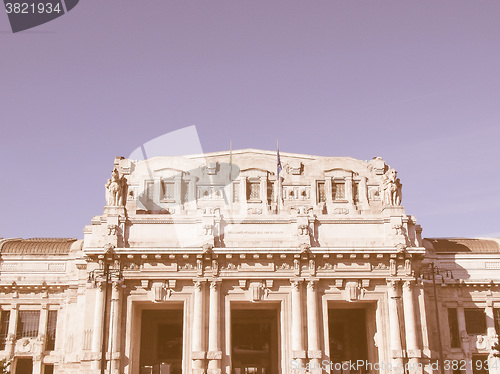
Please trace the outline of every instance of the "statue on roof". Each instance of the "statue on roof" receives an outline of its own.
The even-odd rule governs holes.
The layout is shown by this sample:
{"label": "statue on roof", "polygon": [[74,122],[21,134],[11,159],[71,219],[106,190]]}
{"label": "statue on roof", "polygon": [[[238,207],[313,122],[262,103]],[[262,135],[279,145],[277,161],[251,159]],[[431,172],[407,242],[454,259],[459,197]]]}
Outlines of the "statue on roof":
{"label": "statue on roof", "polygon": [[106,189],[106,198],[108,206],[122,206],[126,204],[127,181],[123,175],[121,176],[116,168],[113,168],[111,179],[108,179],[105,185]]}
{"label": "statue on roof", "polygon": [[397,206],[401,205],[402,195],[402,184],[397,176],[397,171],[391,167],[383,176],[382,184],[381,189],[383,194],[382,199],[384,205],[389,206]]}

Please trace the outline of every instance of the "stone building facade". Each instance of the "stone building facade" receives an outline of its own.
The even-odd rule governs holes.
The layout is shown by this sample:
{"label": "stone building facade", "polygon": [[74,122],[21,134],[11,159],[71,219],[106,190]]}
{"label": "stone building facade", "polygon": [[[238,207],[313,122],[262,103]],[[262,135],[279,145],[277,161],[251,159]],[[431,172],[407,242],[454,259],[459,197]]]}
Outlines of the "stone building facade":
{"label": "stone building facade", "polygon": [[466,374],[496,372],[495,345],[500,317],[500,239],[421,239],[421,228],[402,206],[402,185],[395,171],[380,158],[364,161],[343,157],[325,157],[275,152],[247,150],[137,161],[116,157],[110,179],[105,183],[106,206],[84,229],[84,239],[0,239],[0,358],[12,360],[11,373],[216,374],[354,373],[427,373]]}

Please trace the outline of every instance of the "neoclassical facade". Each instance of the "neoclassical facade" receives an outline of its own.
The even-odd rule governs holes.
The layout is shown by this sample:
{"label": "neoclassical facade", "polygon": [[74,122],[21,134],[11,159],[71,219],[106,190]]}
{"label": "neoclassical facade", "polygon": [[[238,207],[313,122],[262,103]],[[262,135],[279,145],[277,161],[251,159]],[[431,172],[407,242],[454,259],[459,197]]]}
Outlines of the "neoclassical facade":
{"label": "neoclassical facade", "polygon": [[116,157],[110,179],[105,184],[106,206],[84,229],[84,240],[56,238],[0,239],[0,357],[11,361],[11,372],[20,374],[83,373],[169,374],[412,373],[469,374],[495,372],[499,360],[494,356],[500,319],[500,239],[423,239],[415,217],[407,214],[402,204],[402,185],[395,171],[379,157],[366,161],[343,157],[326,157],[273,152],[249,149],[236,151],[137,161]]}

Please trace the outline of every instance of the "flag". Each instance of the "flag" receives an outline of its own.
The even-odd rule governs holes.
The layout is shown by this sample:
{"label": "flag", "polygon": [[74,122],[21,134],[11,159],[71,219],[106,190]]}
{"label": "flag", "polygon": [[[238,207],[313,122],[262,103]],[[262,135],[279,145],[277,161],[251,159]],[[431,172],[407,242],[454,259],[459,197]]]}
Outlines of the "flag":
{"label": "flag", "polygon": [[277,144],[277,178],[279,178],[279,175],[282,170],[282,167],[280,159],[279,148],[279,144]]}
{"label": "flag", "polygon": [[280,158],[279,149],[279,143],[277,139],[277,172],[276,189],[276,193],[277,211],[279,214],[281,201],[281,183],[280,172],[282,171],[282,167]]}

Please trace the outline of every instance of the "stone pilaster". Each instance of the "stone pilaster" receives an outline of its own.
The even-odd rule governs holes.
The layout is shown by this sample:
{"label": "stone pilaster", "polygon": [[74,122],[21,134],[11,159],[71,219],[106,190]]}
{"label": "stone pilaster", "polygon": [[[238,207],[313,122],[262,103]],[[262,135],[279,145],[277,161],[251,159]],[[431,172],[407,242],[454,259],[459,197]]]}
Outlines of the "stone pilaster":
{"label": "stone pilaster", "polygon": [[206,356],[203,347],[203,297],[204,281],[195,280],[194,283],[193,308],[192,344],[192,370],[193,374],[205,374],[204,364]]}
{"label": "stone pilaster", "polygon": [[221,365],[222,353],[220,349],[220,314],[219,316],[220,308],[220,300],[219,291],[221,281],[210,281],[209,308],[209,337],[207,358],[208,360],[208,374],[221,374]]}
{"label": "stone pilaster", "polygon": [[494,338],[496,335],[496,333],[494,319],[493,304],[492,300],[487,300],[485,309],[486,319],[487,333],[488,337],[490,337]]}
{"label": "stone pilaster", "polygon": [[[463,305],[459,302],[457,309],[457,318],[460,335],[461,347],[463,351],[464,355],[464,359],[471,359],[471,353],[469,344],[470,340],[466,330],[465,313]],[[473,373],[471,365],[466,365],[465,370],[466,374],[471,374]]]}
{"label": "stone pilaster", "polygon": [[[399,281],[391,280],[387,282],[388,288],[388,301],[389,317],[390,339],[390,355],[394,373],[398,373],[403,364],[402,344],[401,335],[401,330],[399,314],[399,302],[400,298],[399,287]],[[400,369],[394,369],[398,367]]]}
{"label": "stone pilaster", "polygon": [[196,179],[194,176],[190,176],[188,182],[188,201],[184,203],[184,208],[189,210],[193,210],[196,209],[197,198],[196,193],[197,195],[196,186]]}
{"label": "stone pilaster", "polygon": [[415,280],[406,280],[403,284],[403,301],[404,317],[406,337],[406,342],[407,356],[409,360],[409,374],[417,374],[421,373],[420,367],[419,365],[421,357],[421,347],[419,346],[417,322],[415,311],[417,307],[414,294],[415,284]]}
{"label": "stone pilaster", "polygon": [[326,177],[325,180],[325,185],[326,203],[328,204],[333,202],[332,197],[333,189],[332,191],[333,186],[332,179],[331,177]]}
{"label": "stone pilaster", "polygon": [[359,200],[359,204],[362,208],[363,209],[368,209],[369,207],[368,197],[367,184],[367,178],[365,177],[361,177],[358,187]]}
{"label": "stone pilaster", "polygon": [[[498,336],[495,327],[495,319],[494,314],[493,301],[491,300],[487,300],[485,309],[487,330],[487,339],[492,343],[498,341]],[[491,374],[495,374],[500,373],[500,358],[492,356],[494,354],[490,354],[489,358],[489,363],[490,367],[489,372]]]}
{"label": "stone pilaster", "polygon": [[40,314],[38,334],[37,341],[33,353],[33,374],[43,374],[42,362],[43,358],[43,353],[45,349],[46,337],[48,318],[48,304],[42,304]]}
{"label": "stone pilaster", "polygon": [[100,282],[96,288],[95,294],[96,296],[95,302],[94,319],[92,341],[92,351],[94,354],[94,358],[91,365],[93,370],[99,370],[101,356],[100,354],[102,347],[102,340],[103,318],[104,296],[104,288],[107,284],[104,282]]}
{"label": "stone pilaster", "polygon": [[9,357],[12,357],[14,353],[16,337],[18,317],[19,315],[19,306],[15,303],[11,308],[10,316],[9,321],[8,336],[7,334],[6,348],[5,350]]}
{"label": "stone pilaster", "polygon": [[317,281],[312,281],[312,280],[307,283],[307,327],[308,355],[311,371],[310,369],[311,374],[322,373],[320,366],[322,354],[320,349],[319,330],[317,299]]}
{"label": "stone pilaster", "polygon": [[291,280],[291,310],[292,322],[291,337],[292,359],[296,361],[297,365],[295,366],[299,366],[303,365],[306,357],[306,353],[304,348],[303,339],[302,311],[301,288],[301,282],[298,280]]}
{"label": "stone pilaster", "polygon": [[260,177],[260,192],[261,208],[264,213],[265,212],[267,211],[267,176],[264,176]]}
{"label": "stone pilaster", "polygon": [[351,205],[354,204],[353,189],[353,182],[352,175],[350,175],[345,177],[345,198]]}
{"label": "stone pilaster", "polygon": [[110,328],[108,350],[111,362],[111,373],[116,374],[120,372],[120,332],[121,310],[121,297],[122,291],[121,282],[113,282],[112,288],[111,299],[110,322]]}

